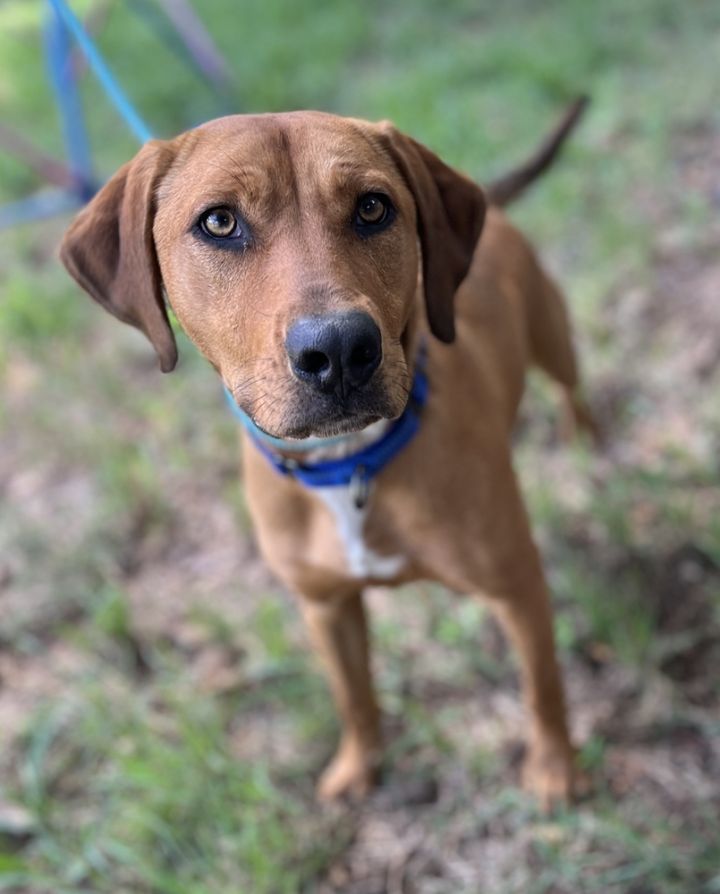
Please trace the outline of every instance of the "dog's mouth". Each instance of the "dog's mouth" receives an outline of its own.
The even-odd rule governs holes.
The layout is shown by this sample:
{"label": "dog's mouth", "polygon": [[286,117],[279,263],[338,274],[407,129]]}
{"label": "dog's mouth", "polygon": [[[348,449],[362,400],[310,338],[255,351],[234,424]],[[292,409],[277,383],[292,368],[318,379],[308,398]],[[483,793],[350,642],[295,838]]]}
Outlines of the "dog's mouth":
{"label": "dog's mouth", "polygon": [[291,407],[282,420],[281,431],[273,436],[285,439],[326,438],[355,433],[382,419],[394,419],[402,413],[405,404],[399,407],[382,394],[373,398],[358,394],[342,400],[329,397],[307,401],[299,401]]}
{"label": "dog's mouth", "polygon": [[397,418],[403,411],[407,402],[406,397],[399,402],[382,393],[358,393],[343,398],[327,395],[318,395],[311,398],[301,397],[287,403],[277,421],[264,419],[262,415],[243,410],[252,421],[254,427],[269,438],[283,440],[298,440],[310,438],[330,438],[357,433],[380,420]]}
{"label": "dog's mouth", "polygon": [[383,418],[378,415],[355,415],[313,422],[305,422],[294,426],[283,433],[283,439],[298,440],[309,438],[325,439],[359,432]]}
{"label": "dog's mouth", "polygon": [[362,387],[350,387],[326,393],[310,387],[303,381],[282,379],[273,382],[273,377],[251,379],[253,386],[252,391],[242,379],[237,385],[227,385],[228,392],[239,409],[246,428],[272,440],[292,440],[334,438],[359,432],[379,421],[397,419],[406,408],[411,390],[411,376],[403,363],[387,368]]}

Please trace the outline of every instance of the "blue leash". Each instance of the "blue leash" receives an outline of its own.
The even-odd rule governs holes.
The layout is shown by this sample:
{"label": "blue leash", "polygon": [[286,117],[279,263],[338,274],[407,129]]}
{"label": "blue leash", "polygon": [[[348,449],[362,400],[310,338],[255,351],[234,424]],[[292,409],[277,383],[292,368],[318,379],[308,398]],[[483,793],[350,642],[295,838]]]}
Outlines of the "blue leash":
{"label": "blue leash", "polygon": [[43,32],[48,72],[60,113],[64,138],[69,165],[74,181],[74,194],[82,201],[88,201],[95,191],[90,149],[78,87],[72,63],[70,35],[57,10],[50,4]]}
{"label": "blue leash", "polygon": [[151,131],[137,113],[116,81],[88,33],[64,0],[47,0],[47,15],[44,28],[44,41],[47,70],[59,109],[69,165],[74,181],[73,188],[40,192],[29,198],[0,207],[0,229],[21,223],[52,216],[72,210],[92,197],[99,186],[92,169],[91,154],[80,97],[72,63],[70,37],[74,38],[84,54],[90,66],[122,118],[140,142],[144,143],[153,137]]}
{"label": "blue leash", "polygon": [[[152,132],[135,110],[115,79],[86,30],[64,0],[48,0],[49,6],[74,38],[106,93],[115,106],[118,112],[140,143],[145,143],[152,138]],[[78,119],[76,115],[67,121],[74,126]],[[58,93],[62,85],[57,84]],[[65,62],[69,65],[69,55]]]}

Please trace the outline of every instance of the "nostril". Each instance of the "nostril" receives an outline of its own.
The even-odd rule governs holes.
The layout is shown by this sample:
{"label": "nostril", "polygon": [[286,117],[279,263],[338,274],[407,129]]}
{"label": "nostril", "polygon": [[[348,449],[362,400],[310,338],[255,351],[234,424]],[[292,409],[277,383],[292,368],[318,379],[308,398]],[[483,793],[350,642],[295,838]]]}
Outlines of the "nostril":
{"label": "nostril", "polygon": [[354,367],[363,367],[373,362],[377,355],[377,351],[374,345],[369,345],[358,345],[353,348],[350,354],[349,359],[350,365]]}
{"label": "nostril", "polygon": [[302,372],[313,375],[317,375],[329,369],[331,364],[328,356],[320,351],[305,351],[298,357],[295,366]]}
{"label": "nostril", "polygon": [[353,313],[348,316],[343,331],[343,348],[342,359],[344,376],[348,384],[355,388],[360,388],[370,381],[381,361],[382,355],[382,343],[380,330],[371,318],[365,313]]}

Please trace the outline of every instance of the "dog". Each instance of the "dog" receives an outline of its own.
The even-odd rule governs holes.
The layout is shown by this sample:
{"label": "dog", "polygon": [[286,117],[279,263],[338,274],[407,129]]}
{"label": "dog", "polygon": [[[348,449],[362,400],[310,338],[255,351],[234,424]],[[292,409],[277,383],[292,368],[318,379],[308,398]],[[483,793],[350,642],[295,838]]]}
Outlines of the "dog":
{"label": "dog", "polygon": [[261,551],[278,578],[296,594],[314,646],[324,664],[342,725],[338,750],[317,784],[320,799],[364,795],[375,782],[380,758],[380,713],[373,689],[363,589],[430,579],[457,593],[482,594],[493,608],[519,656],[529,727],[522,781],[547,807],[572,797],[577,777],[555,649],[548,591],[511,460],[511,435],[529,364],[538,365],[560,387],[571,418],[583,426],[592,424],[583,403],[566,307],[558,288],[541,267],[529,243],[502,212],[550,163],[583,109],[579,99],[529,162],[483,189],[387,122],[373,123],[316,112],[232,116],[214,120],[168,141],[151,141],[106,184],[71,224],[61,245],[61,259],[77,282],[110,313],[146,333],[167,373],[177,364],[177,350],[166,306],[221,377],[233,408],[243,419],[244,484]]}

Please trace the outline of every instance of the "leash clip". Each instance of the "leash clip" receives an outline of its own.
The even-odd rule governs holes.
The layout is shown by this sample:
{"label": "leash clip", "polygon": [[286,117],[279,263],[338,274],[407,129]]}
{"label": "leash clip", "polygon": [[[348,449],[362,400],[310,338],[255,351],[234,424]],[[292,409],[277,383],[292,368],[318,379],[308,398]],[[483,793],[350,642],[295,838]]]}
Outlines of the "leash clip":
{"label": "leash clip", "polygon": [[355,469],[349,483],[350,493],[355,507],[359,510],[363,509],[367,504],[369,497],[371,483],[367,476],[365,466],[359,464]]}

